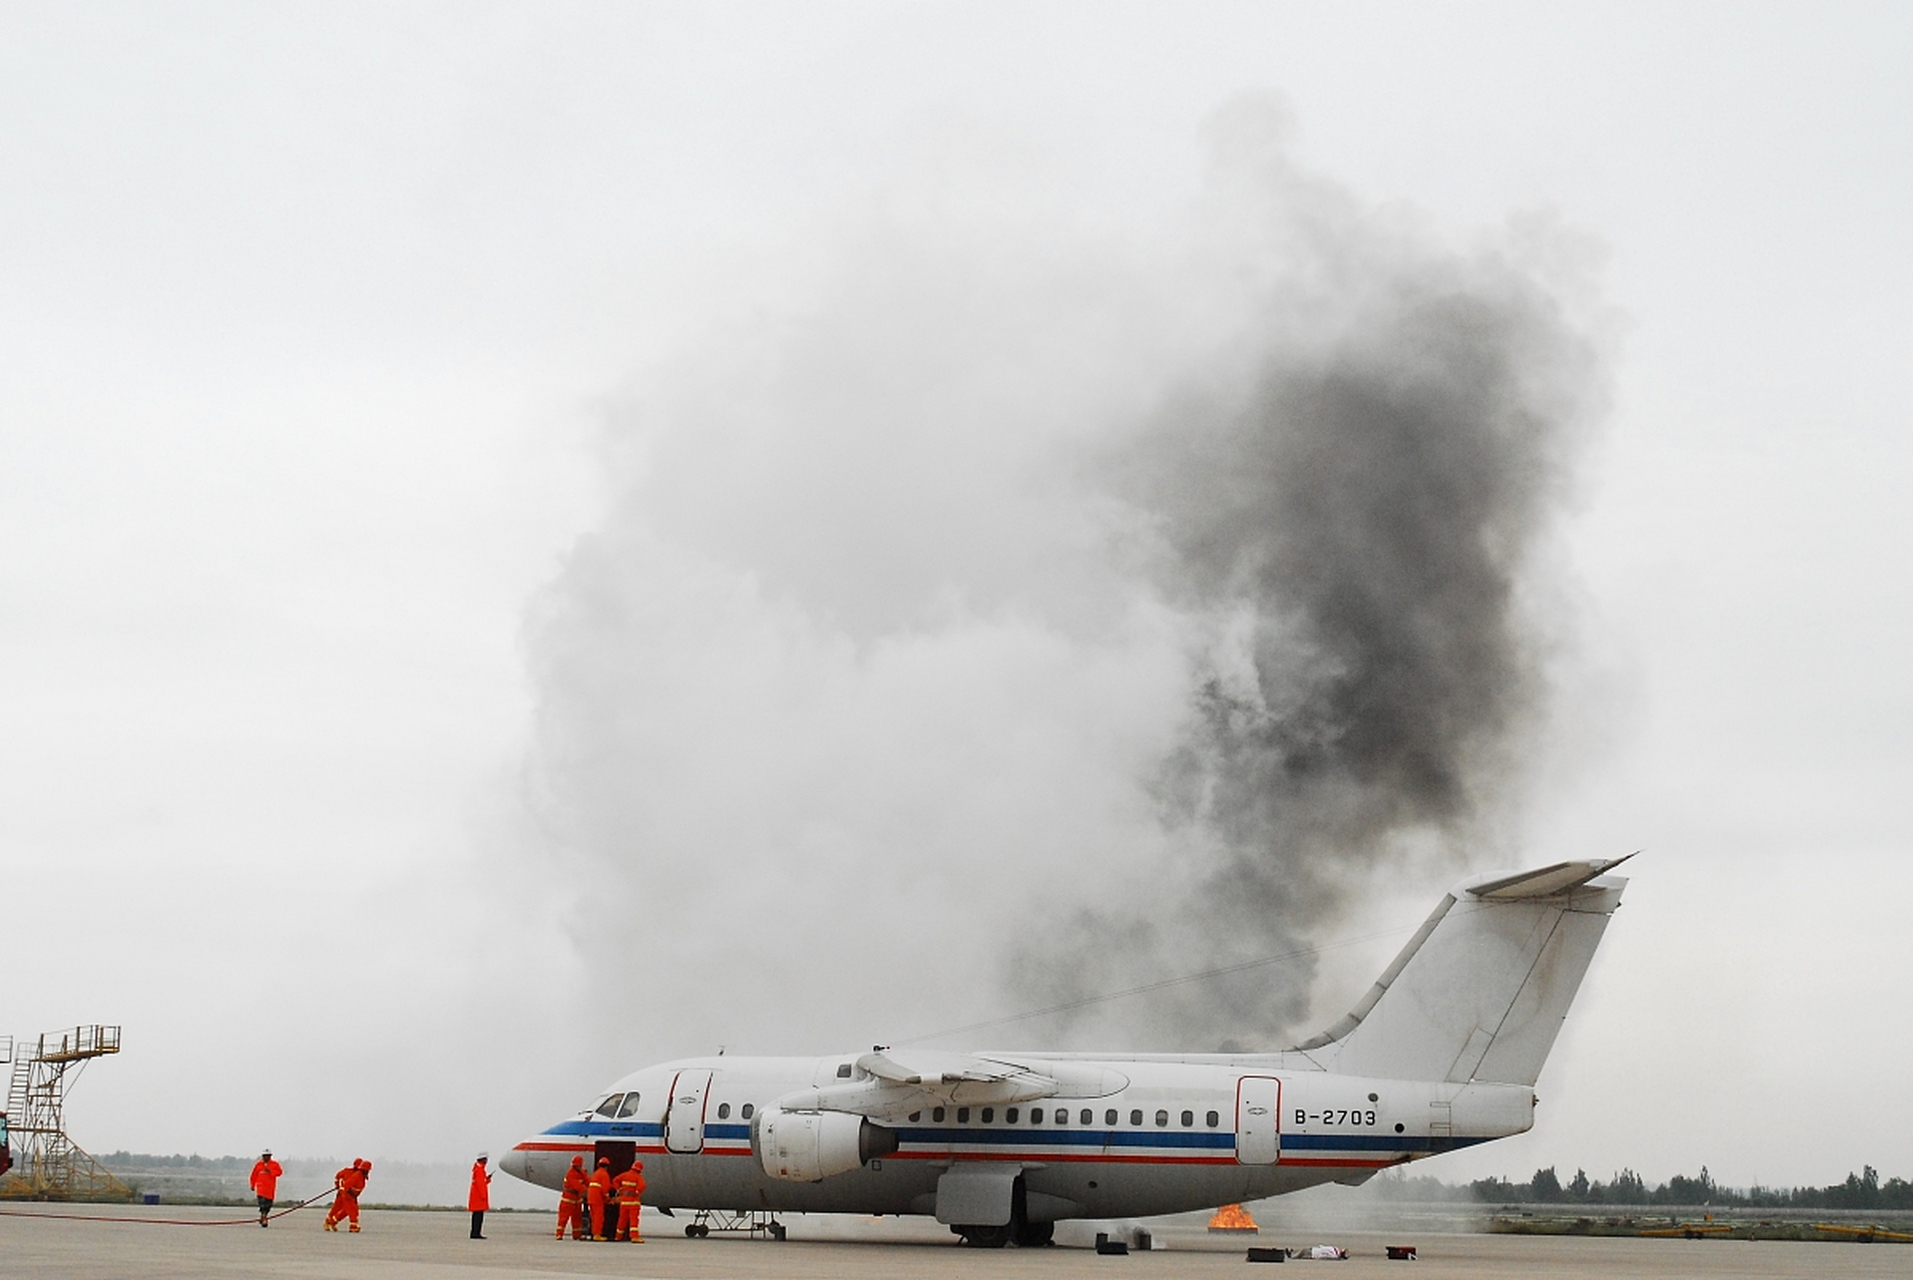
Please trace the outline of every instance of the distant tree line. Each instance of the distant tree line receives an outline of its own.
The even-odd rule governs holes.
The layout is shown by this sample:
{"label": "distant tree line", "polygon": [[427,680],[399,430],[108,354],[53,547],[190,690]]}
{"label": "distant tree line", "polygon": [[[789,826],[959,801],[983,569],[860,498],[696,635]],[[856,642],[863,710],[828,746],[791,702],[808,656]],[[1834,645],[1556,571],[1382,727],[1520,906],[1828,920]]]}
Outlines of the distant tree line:
{"label": "distant tree line", "polygon": [[[110,1168],[145,1172],[158,1176],[193,1178],[237,1178],[243,1183],[248,1177],[257,1155],[204,1156],[200,1155],[137,1153],[121,1150],[95,1157]],[[344,1162],[331,1156],[322,1155],[317,1157],[280,1156],[280,1161],[289,1175],[329,1175]],[[404,1162],[390,1162],[394,1167]]]}
{"label": "distant tree line", "polygon": [[1500,1178],[1477,1179],[1468,1188],[1482,1202],[1602,1205],[1739,1206],[1758,1208],[1854,1210],[1913,1210],[1913,1183],[1896,1176],[1882,1183],[1877,1171],[1868,1164],[1859,1175],[1850,1173],[1844,1181],[1821,1187],[1770,1188],[1757,1185],[1746,1189],[1720,1186],[1704,1165],[1696,1176],[1679,1175],[1651,1187],[1631,1169],[1624,1169],[1605,1182],[1592,1180],[1579,1168],[1572,1179],[1563,1185],[1554,1166],[1537,1170],[1530,1180],[1518,1183]]}
{"label": "distant tree line", "polygon": [[234,1173],[248,1175],[255,1157],[226,1156],[206,1157],[197,1154],[187,1155],[164,1155],[132,1153],[122,1150],[97,1157],[101,1162],[110,1167],[145,1168],[179,1168],[212,1173]]}

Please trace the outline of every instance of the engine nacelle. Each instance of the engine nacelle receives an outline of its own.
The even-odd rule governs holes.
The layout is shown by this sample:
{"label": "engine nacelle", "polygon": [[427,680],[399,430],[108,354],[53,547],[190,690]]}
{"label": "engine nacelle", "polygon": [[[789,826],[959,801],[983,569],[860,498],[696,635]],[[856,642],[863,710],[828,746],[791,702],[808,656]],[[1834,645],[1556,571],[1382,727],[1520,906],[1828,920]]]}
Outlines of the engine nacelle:
{"label": "engine nacelle", "polygon": [[768,1176],[784,1180],[815,1183],[833,1175],[852,1171],[899,1148],[896,1131],[874,1124],[862,1116],[842,1112],[786,1111],[770,1106],[759,1113],[752,1126],[752,1146]]}

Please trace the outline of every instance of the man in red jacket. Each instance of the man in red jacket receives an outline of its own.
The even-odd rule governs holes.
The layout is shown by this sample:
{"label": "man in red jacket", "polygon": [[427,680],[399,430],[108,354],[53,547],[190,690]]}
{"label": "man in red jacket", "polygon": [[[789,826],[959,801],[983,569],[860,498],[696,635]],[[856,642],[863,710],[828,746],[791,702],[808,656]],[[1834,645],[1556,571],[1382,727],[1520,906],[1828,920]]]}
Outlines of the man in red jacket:
{"label": "man in red jacket", "polygon": [[489,1206],[488,1191],[492,1175],[487,1171],[488,1153],[481,1152],[477,1157],[472,1169],[472,1178],[468,1201],[468,1208],[472,1215],[470,1239],[484,1239],[482,1228],[484,1215]]}
{"label": "man in red jacket", "polygon": [[583,1156],[574,1156],[564,1176],[555,1239],[562,1239],[568,1222],[572,1229],[574,1239],[581,1240],[585,1238],[586,1231],[583,1214],[587,1183]]}
{"label": "man in red jacket", "polygon": [[268,1218],[273,1207],[276,1194],[276,1181],[283,1173],[283,1168],[268,1149],[263,1152],[251,1171],[250,1185],[257,1199],[259,1214],[259,1224],[263,1228],[268,1226]]}

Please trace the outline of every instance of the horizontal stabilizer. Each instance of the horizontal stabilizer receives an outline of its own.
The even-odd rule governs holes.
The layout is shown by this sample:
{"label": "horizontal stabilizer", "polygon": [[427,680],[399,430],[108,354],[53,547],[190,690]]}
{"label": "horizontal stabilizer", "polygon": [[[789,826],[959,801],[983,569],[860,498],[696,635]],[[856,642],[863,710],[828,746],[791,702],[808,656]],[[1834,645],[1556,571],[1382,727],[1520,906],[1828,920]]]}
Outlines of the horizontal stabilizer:
{"label": "horizontal stabilizer", "polygon": [[1631,853],[1619,859],[1571,861],[1469,884],[1463,890],[1476,898],[1499,900],[1535,899],[1555,896],[1579,887],[1637,855]]}

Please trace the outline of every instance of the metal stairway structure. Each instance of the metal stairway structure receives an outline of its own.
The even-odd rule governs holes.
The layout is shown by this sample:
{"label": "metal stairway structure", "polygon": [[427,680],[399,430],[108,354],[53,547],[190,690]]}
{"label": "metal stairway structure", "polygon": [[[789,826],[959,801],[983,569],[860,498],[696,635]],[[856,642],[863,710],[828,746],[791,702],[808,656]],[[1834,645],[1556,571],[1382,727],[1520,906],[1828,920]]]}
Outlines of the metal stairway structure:
{"label": "metal stairway structure", "polygon": [[64,1129],[63,1108],[70,1067],[120,1050],[120,1026],[91,1025],[41,1035],[36,1043],[15,1042],[5,1111],[14,1151],[13,1169],[0,1180],[0,1199],[69,1200],[131,1199],[131,1190],[68,1137]]}

